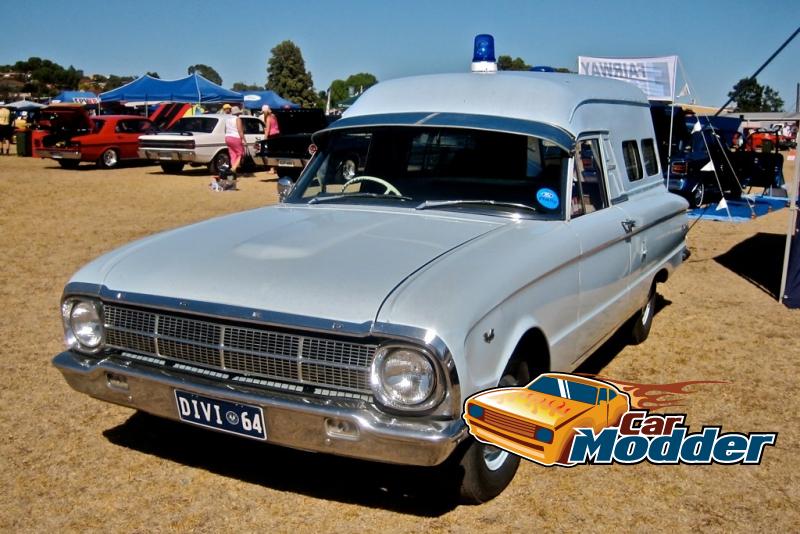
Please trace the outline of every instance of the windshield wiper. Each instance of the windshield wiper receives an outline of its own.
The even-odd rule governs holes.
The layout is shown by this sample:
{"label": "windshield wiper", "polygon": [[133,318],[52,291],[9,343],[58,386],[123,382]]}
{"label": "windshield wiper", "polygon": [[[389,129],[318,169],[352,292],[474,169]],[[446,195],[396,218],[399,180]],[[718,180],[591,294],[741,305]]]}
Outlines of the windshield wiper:
{"label": "windshield wiper", "polygon": [[410,197],[393,195],[387,195],[375,193],[361,192],[363,193],[353,193],[334,195],[321,197],[319,196],[310,199],[307,204],[314,204],[336,200],[351,198],[376,198],[407,201],[414,200]]}
{"label": "windshield wiper", "polygon": [[463,205],[484,205],[520,209],[532,212],[537,212],[536,208],[524,204],[490,200],[469,200],[464,199],[460,200],[424,201],[414,209],[421,210]]}

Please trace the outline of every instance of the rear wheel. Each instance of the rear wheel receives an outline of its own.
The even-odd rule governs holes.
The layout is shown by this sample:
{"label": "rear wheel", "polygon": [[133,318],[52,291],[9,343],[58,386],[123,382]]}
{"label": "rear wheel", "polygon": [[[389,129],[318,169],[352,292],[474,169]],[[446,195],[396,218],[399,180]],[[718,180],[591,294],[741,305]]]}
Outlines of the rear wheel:
{"label": "rear wheel", "polygon": [[208,165],[209,170],[212,174],[217,175],[219,174],[219,170],[222,165],[230,165],[230,159],[229,155],[227,151],[222,151],[217,153]]}
{"label": "rear wheel", "polygon": [[99,158],[97,163],[99,167],[108,169],[113,168],[117,166],[119,162],[119,156],[117,151],[113,148],[109,148],[104,151]]}
{"label": "rear wheel", "polygon": [[58,163],[62,168],[67,169],[77,169],[80,163],[80,160],[58,160]]}
{"label": "rear wheel", "polygon": [[159,164],[164,173],[175,174],[180,173],[184,167],[184,163],[180,162],[163,162]]}
{"label": "rear wheel", "polygon": [[[501,493],[513,479],[520,463],[520,457],[497,447],[480,442],[470,436],[458,464],[464,472],[459,489],[459,494],[462,501],[467,503],[476,504],[488,501]],[[521,361],[510,362],[498,386],[503,387],[524,385],[531,379],[527,364]]]}

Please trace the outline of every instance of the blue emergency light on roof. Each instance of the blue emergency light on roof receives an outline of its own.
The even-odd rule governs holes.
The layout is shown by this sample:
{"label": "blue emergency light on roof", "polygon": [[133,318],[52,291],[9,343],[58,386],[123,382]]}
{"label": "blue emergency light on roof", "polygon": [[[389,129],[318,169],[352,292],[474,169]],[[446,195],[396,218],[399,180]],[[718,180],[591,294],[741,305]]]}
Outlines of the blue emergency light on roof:
{"label": "blue emergency light on roof", "polygon": [[492,35],[486,34],[480,34],[475,37],[473,58],[471,68],[471,72],[497,72],[497,66],[494,51],[494,40]]}

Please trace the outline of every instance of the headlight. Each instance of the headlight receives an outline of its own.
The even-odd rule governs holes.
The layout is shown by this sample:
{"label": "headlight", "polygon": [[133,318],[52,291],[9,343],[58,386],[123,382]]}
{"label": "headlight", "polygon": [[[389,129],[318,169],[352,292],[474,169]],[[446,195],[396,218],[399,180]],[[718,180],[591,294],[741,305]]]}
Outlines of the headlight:
{"label": "headlight", "polygon": [[96,352],[102,345],[104,338],[104,329],[100,302],[86,299],[67,299],[62,305],[62,316],[65,332],[65,341],[68,347],[88,352]]}
{"label": "headlight", "polygon": [[441,400],[442,387],[433,358],[421,349],[402,346],[384,346],[379,349],[372,363],[371,376],[371,385],[376,399],[385,406],[404,411],[429,409]]}

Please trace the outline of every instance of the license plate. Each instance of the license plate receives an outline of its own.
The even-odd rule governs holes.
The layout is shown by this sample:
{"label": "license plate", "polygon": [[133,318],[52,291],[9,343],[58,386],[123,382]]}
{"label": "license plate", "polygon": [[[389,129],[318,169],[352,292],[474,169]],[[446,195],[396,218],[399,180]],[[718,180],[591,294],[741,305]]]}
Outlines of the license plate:
{"label": "license plate", "polygon": [[54,159],[62,159],[63,157],[62,155],[57,153],[54,153],[50,156]]}
{"label": "license plate", "polygon": [[171,160],[172,158],[171,154],[159,154],[159,159],[164,160]]}
{"label": "license plate", "polygon": [[260,407],[211,398],[191,393],[175,390],[175,396],[180,420],[189,423],[259,440],[266,440],[263,411]]}
{"label": "license plate", "polygon": [[279,158],[278,162],[278,166],[281,167],[293,167],[295,163],[291,160],[280,160]]}

